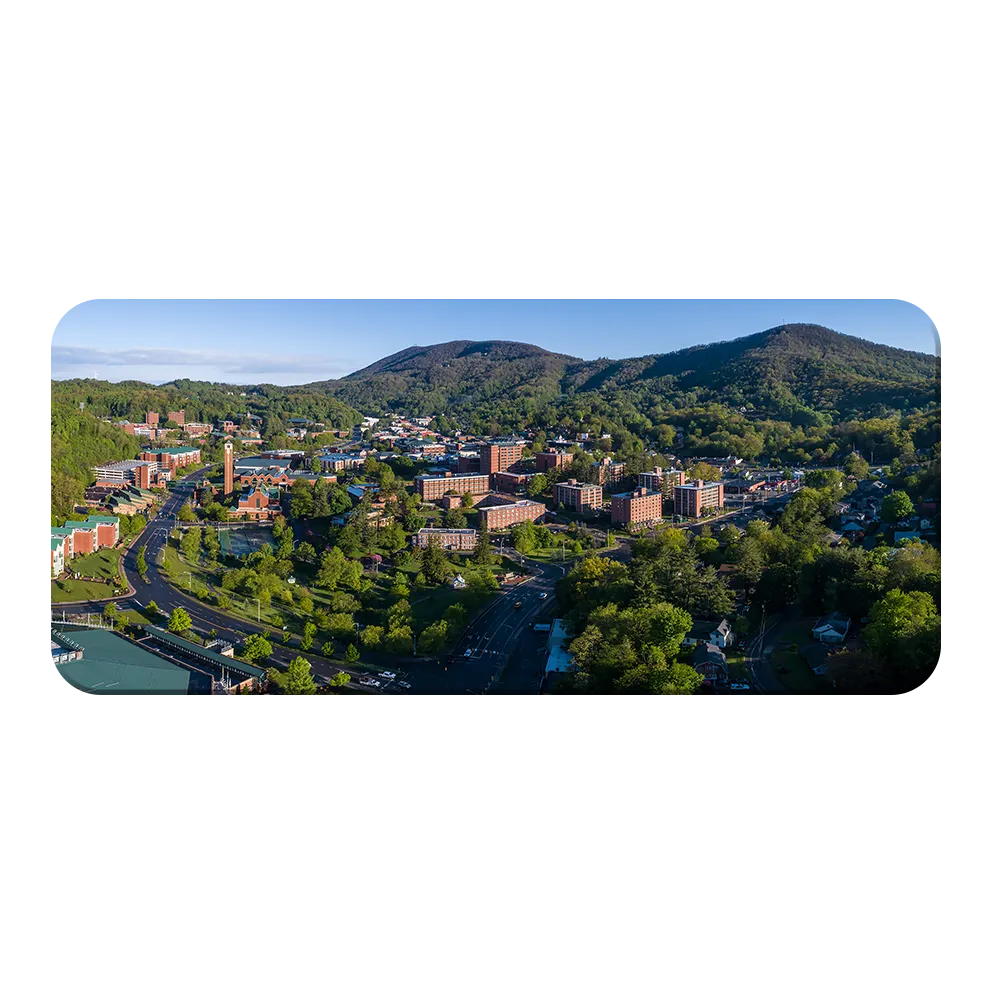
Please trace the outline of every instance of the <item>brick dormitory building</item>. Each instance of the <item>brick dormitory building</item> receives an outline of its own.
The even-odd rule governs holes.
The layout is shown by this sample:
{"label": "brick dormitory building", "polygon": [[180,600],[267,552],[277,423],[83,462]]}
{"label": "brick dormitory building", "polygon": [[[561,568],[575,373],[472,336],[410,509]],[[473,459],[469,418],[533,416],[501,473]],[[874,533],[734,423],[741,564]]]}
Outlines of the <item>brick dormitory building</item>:
{"label": "brick dormitory building", "polygon": [[161,468],[173,474],[179,469],[189,465],[199,464],[201,457],[200,447],[183,447],[150,446],[139,456],[140,460],[157,462]]}
{"label": "brick dormitory building", "polygon": [[706,483],[702,480],[698,480],[691,483],[675,486],[673,492],[674,513],[679,515],[697,518],[708,512],[724,508],[724,488],[721,482]]}
{"label": "brick dormitory building", "polygon": [[435,540],[444,550],[472,551],[475,547],[478,537],[478,530],[469,528],[463,529],[433,528],[423,527],[413,537],[415,547],[426,548]]}
{"label": "brick dormitory building", "polygon": [[599,510],[603,507],[603,487],[595,484],[580,483],[573,479],[564,482],[555,484],[553,488],[553,498],[557,504],[562,504],[571,509],[578,512],[586,509]]}
{"label": "brick dormitory building", "polygon": [[51,576],[58,577],[72,558],[116,545],[119,540],[119,517],[111,515],[91,515],[83,520],[68,520],[60,527],[51,528]]}
{"label": "brick dormitory building", "polygon": [[650,471],[639,473],[638,478],[638,486],[652,492],[660,492],[668,497],[672,497],[674,486],[686,484],[686,475],[682,470],[674,469],[664,469],[658,466]]}
{"label": "brick dormitory building", "polygon": [[662,521],[663,507],[663,498],[661,493],[650,493],[644,487],[637,490],[613,495],[611,499],[611,521],[616,524],[627,525],[631,523],[646,526],[656,524]]}
{"label": "brick dormitory building", "polygon": [[490,489],[490,475],[483,474],[454,475],[446,472],[443,476],[422,475],[415,478],[415,485],[422,501],[438,500],[451,490],[461,496],[467,492],[477,496],[488,493]]}
{"label": "brick dormitory building", "polygon": [[513,525],[529,521],[537,523],[545,516],[546,508],[544,504],[530,500],[515,500],[498,496],[493,503],[490,497],[479,506],[479,528],[488,532],[505,530]]}
{"label": "brick dormitory building", "polygon": [[516,439],[496,439],[480,446],[479,454],[480,458],[479,467],[480,474],[487,474],[507,471],[521,460],[524,444]]}

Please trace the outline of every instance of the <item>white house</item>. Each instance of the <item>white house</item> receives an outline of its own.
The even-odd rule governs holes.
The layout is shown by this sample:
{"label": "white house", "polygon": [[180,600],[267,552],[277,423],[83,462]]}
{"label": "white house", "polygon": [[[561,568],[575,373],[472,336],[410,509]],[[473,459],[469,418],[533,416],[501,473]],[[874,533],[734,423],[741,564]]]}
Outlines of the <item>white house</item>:
{"label": "white house", "polygon": [[840,643],[845,640],[852,620],[837,613],[831,613],[820,618],[815,624],[811,633],[814,639],[826,643]]}

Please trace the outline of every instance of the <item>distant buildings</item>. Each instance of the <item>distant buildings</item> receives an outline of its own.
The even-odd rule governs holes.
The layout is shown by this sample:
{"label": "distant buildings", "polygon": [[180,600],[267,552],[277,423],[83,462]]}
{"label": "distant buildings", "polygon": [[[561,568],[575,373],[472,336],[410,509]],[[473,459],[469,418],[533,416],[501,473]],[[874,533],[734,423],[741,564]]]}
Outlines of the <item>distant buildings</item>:
{"label": "distant buildings", "polygon": [[414,543],[417,547],[426,548],[435,540],[444,550],[470,551],[475,548],[479,532],[475,529],[462,529],[432,528],[424,527],[419,530],[414,537]]}
{"label": "distant buildings", "polygon": [[516,439],[497,439],[481,446],[479,454],[480,458],[480,473],[487,474],[499,472],[505,472],[521,460],[524,444]]}
{"label": "distant buildings", "polygon": [[577,511],[601,509],[603,505],[603,489],[600,485],[580,483],[573,479],[564,482],[555,484],[553,488],[553,498],[557,504],[562,504],[571,509]]}
{"label": "distant buildings", "polygon": [[623,462],[615,462],[611,458],[606,456],[601,460],[591,464],[597,471],[598,482],[602,485],[613,485],[619,483],[625,478],[627,473],[626,464]]}
{"label": "distant buildings", "polygon": [[535,457],[535,468],[538,473],[544,473],[554,470],[558,471],[572,463],[574,457],[572,452],[551,449],[538,453]]}
{"label": "distant buildings", "polygon": [[638,477],[638,486],[650,492],[659,492],[667,496],[672,496],[673,488],[678,485],[683,485],[686,481],[685,473],[681,470],[675,469],[665,470],[657,465],[653,470],[640,473]]}
{"label": "distant buildings", "polygon": [[662,493],[649,493],[644,487],[634,491],[611,495],[611,519],[614,524],[627,525],[631,523],[644,526],[656,525],[662,521],[663,505]]}
{"label": "distant buildings", "polygon": [[171,447],[157,447],[151,446],[139,456],[141,460],[157,462],[160,468],[173,474],[179,469],[191,465],[198,464],[201,459],[201,449],[193,446]]}
{"label": "distant buildings", "polygon": [[169,470],[164,470],[156,460],[124,460],[96,466],[92,469],[95,479],[95,486],[120,487],[126,485],[133,485],[142,489],[153,487],[165,486],[170,477]]}
{"label": "distant buildings", "polygon": [[276,488],[253,486],[248,488],[238,496],[236,505],[229,509],[229,519],[260,520],[268,519],[280,512],[280,491]]}
{"label": "distant buildings", "polygon": [[708,512],[724,508],[724,488],[721,482],[706,483],[701,480],[697,481],[674,487],[673,493],[674,513],[684,516],[697,518]]}

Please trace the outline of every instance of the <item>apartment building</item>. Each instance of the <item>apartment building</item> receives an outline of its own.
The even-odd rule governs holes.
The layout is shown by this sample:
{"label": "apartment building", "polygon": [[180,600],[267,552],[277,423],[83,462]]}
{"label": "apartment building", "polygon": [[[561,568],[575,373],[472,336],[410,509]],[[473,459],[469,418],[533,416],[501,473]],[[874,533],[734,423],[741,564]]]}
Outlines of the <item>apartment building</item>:
{"label": "apartment building", "polygon": [[151,411],[147,411],[145,415],[145,423],[151,426],[157,426],[159,421],[159,416],[158,412]]}
{"label": "apartment building", "polygon": [[606,457],[601,460],[591,464],[596,468],[598,481],[602,485],[613,485],[622,481],[627,476],[626,465],[624,462],[615,462],[610,457]]}
{"label": "apartment building", "polygon": [[61,573],[72,558],[108,547],[116,545],[119,540],[119,517],[111,515],[92,515],[83,520],[68,520],[60,527],[51,529],[51,537],[53,544],[51,551],[51,567],[54,575],[59,575],[54,569],[58,563]]}
{"label": "apartment building", "polygon": [[565,482],[558,483],[553,486],[553,497],[557,504],[562,504],[571,509],[578,512],[589,509],[601,509],[603,505],[603,487],[595,484],[580,483],[573,478]]}
{"label": "apartment building", "polygon": [[176,411],[168,411],[166,420],[175,422],[179,426],[184,426],[185,422],[185,413],[183,409]]}
{"label": "apartment building", "polygon": [[490,477],[486,474],[478,474],[454,475],[446,472],[443,476],[434,476],[422,475],[415,478],[415,485],[422,501],[437,501],[448,492],[453,490],[460,496],[467,492],[474,495],[488,493],[490,489]]}
{"label": "apartment building", "polygon": [[210,423],[188,422],[183,425],[184,432],[191,438],[202,437],[206,436],[212,432],[212,426]]}
{"label": "apartment building", "polygon": [[708,512],[720,509],[724,506],[724,485],[720,482],[705,483],[702,479],[691,483],[675,486],[673,492],[674,512],[683,516],[692,517],[699,517]]}
{"label": "apartment building", "polygon": [[487,474],[507,471],[521,459],[524,444],[516,439],[498,439],[480,446],[479,454],[480,460],[480,473]]}
{"label": "apartment building", "polygon": [[651,471],[640,473],[638,477],[638,487],[646,489],[650,492],[658,492],[671,497],[674,486],[686,484],[686,476],[683,470],[675,469],[667,469],[657,466]]}
{"label": "apartment building", "polygon": [[530,478],[528,474],[508,471],[506,472],[498,472],[491,475],[491,488],[500,492],[511,491],[516,491],[524,488],[527,484]]}
{"label": "apartment building", "polygon": [[356,453],[330,453],[318,456],[321,469],[328,472],[339,472],[359,468],[363,466],[365,458]]}
{"label": "apartment building", "polygon": [[421,548],[427,548],[435,540],[444,550],[461,551],[470,551],[475,548],[479,532],[475,529],[425,528],[420,529],[413,537],[414,545]]}
{"label": "apartment building", "polygon": [[201,456],[200,447],[177,447],[151,446],[139,456],[140,460],[157,462],[161,468],[173,474],[179,469],[189,465],[199,464]]}
{"label": "apartment building", "polygon": [[536,471],[540,473],[545,473],[553,470],[557,471],[569,466],[572,462],[574,457],[572,453],[568,451],[550,449],[539,453],[535,457],[535,463]]}
{"label": "apartment building", "polygon": [[642,487],[637,490],[613,495],[611,499],[611,519],[614,524],[627,525],[631,523],[646,526],[659,523],[662,519],[663,498],[661,493],[651,493]]}
{"label": "apartment building", "polygon": [[479,528],[488,532],[502,531],[514,525],[528,521],[537,523],[543,518],[546,512],[545,504],[530,500],[518,500],[507,503],[499,503],[491,505],[484,505],[479,508]]}

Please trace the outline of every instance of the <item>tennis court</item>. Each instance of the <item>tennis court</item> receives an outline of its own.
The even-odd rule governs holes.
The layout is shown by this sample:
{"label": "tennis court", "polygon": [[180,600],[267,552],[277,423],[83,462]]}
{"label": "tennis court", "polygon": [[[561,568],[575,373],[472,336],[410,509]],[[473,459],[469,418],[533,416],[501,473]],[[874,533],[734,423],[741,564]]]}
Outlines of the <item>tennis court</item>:
{"label": "tennis court", "polygon": [[259,548],[265,543],[272,544],[273,540],[271,529],[252,525],[241,525],[220,529],[220,542],[222,553],[227,556],[240,557]]}

